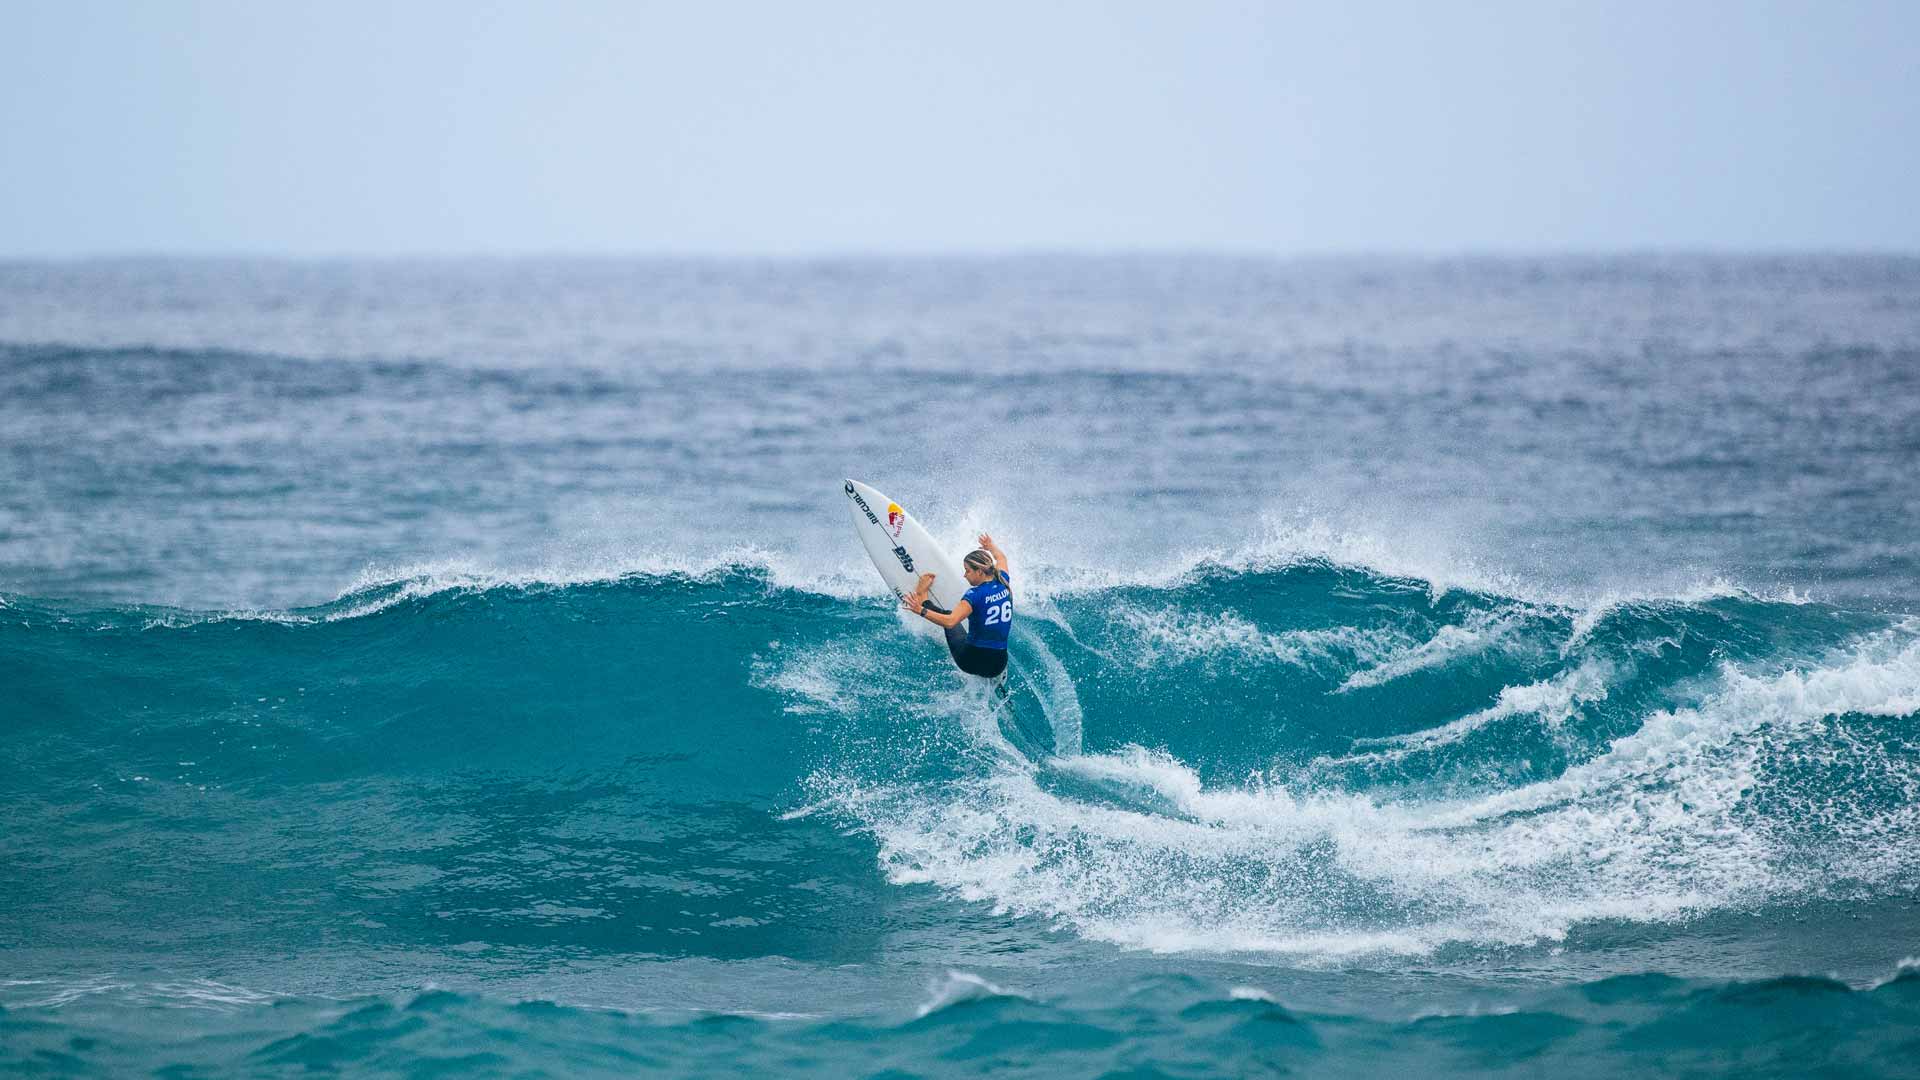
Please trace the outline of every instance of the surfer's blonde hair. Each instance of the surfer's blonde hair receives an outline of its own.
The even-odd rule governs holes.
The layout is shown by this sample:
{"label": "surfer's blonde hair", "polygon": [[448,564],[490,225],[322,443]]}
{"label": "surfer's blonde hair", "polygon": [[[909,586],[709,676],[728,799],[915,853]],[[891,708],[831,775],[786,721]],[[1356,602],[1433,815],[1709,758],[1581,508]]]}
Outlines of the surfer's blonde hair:
{"label": "surfer's blonde hair", "polygon": [[984,573],[990,573],[995,580],[1002,585],[1007,585],[1007,580],[1004,574],[1000,571],[992,554],[984,549],[976,549],[967,555],[964,560],[965,567]]}

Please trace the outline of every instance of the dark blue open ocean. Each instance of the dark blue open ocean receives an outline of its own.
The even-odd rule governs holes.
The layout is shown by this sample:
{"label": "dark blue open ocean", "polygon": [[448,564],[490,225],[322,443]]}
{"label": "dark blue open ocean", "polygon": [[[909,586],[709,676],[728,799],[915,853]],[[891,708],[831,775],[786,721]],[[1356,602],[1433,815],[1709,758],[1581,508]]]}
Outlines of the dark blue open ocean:
{"label": "dark blue open ocean", "polygon": [[[1424,260],[1037,257],[890,261],[99,261],[0,265],[0,1071],[84,1075],[1443,1076],[1920,1076],[1920,258],[1668,257]],[[899,498],[956,550],[990,529],[1020,571],[1011,697],[1000,706],[885,594],[846,517],[843,476]]]}

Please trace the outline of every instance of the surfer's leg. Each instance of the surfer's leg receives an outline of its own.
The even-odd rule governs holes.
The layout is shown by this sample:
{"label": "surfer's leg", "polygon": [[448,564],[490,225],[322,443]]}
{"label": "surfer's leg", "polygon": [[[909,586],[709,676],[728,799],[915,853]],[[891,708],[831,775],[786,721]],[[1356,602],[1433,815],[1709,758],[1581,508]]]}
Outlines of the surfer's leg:
{"label": "surfer's leg", "polygon": [[945,639],[956,665],[960,666],[963,671],[967,670],[964,658],[969,649],[967,642],[968,634],[966,629],[962,625],[945,629]]}
{"label": "surfer's leg", "polygon": [[989,649],[966,645],[963,634],[957,644],[953,637],[949,636],[949,646],[957,666],[967,674],[988,678],[995,678],[1005,671],[1007,664],[1007,650]]}

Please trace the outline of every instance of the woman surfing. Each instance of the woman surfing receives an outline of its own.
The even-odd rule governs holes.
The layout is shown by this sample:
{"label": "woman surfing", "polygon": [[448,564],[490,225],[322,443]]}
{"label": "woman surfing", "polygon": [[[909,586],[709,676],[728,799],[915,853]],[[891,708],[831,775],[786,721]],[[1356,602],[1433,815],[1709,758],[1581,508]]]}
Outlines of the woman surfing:
{"label": "woman surfing", "polygon": [[904,606],[945,629],[947,643],[957,666],[964,672],[992,679],[1006,671],[1008,640],[1013,615],[1008,558],[987,533],[978,535],[979,548],[964,557],[962,574],[970,587],[950,612],[927,602],[936,574],[920,575],[914,593],[901,599]]}

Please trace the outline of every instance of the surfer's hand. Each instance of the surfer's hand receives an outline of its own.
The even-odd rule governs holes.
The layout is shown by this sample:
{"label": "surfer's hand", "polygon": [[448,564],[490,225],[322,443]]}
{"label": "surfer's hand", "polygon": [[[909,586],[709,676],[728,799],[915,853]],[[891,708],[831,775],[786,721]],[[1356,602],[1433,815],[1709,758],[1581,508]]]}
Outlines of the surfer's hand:
{"label": "surfer's hand", "polygon": [[979,546],[984,549],[991,549],[993,545],[992,537],[987,533],[983,532],[978,534],[977,541]]}
{"label": "surfer's hand", "polygon": [[925,600],[917,600],[911,597],[902,597],[901,602],[904,607],[918,615],[924,615],[923,609]]}

